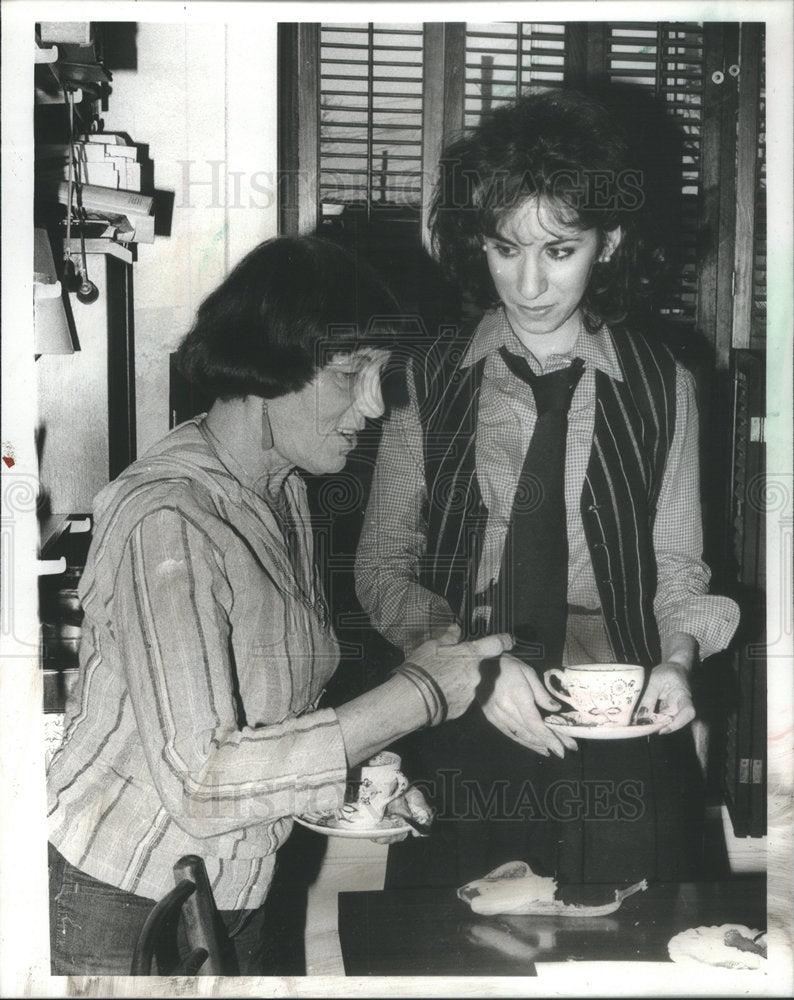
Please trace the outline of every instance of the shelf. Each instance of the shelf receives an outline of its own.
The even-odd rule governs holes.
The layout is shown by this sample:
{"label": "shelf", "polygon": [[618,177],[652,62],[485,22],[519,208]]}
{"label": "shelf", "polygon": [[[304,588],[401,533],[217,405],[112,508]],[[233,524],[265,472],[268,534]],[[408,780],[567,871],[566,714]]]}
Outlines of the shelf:
{"label": "shelf", "polygon": [[[114,257],[126,264],[131,264],[135,262],[137,257],[134,245],[122,244],[109,237],[93,237],[84,240],[86,254],[102,254]],[[74,256],[79,256],[82,252],[83,241],[74,237],[69,242],[70,253]]]}

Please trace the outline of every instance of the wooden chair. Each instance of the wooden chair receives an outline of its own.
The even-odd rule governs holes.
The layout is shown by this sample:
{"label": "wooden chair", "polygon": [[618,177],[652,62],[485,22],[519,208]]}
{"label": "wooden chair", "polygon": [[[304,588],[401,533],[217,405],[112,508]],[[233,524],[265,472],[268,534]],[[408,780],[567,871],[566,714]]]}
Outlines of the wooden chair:
{"label": "wooden chair", "polygon": [[[232,975],[236,973],[222,921],[217,911],[203,860],[195,855],[186,855],[174,865],[175,887],[156,904],[147,918],[136,943],[131,968],[131,975],[152,975],[153,958],[157,960],[157,975]],[[183,922],[190,953],[180,959],[176,946],[176,930],[180,918]]]}

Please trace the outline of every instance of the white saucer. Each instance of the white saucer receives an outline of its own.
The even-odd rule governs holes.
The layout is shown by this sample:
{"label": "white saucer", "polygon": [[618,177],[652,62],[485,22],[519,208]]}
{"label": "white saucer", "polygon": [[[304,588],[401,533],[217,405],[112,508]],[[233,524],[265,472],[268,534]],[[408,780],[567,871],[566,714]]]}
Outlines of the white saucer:
{"label": "white saucer", "polygon": [[340,818],[339,810],[327,814],[295,817],[296,822],[318,833],[333,837],[339,837],[351,839],[368,839],[385,837],[390,835],[410,832],[412,828],[397,816],[386,816],[377,824],[371,827],[359,825],[353,825]]}
{"label": "white saucer", "polygon": [[684,964],[701,964],[732,969],[762,969],[766,964],[765,958],[753,952],[743,951],[735,947],[726,945],[724,939],[727,932],[732,930],[751,940],[760,938],[760,931],[741,925],[728,924],[719,926],[705,926],[689,929],[674,936],[668,944],[668,953],[673,962]]}
{"label": "white saucer", "polygon": [[577,738],[604,740],[629,739],[647,736],[657,732],[670,722],[672,717],[666,714],[649,714],[644,717],[648,722],[636,723],[625,726],[606,724],[597,725],[587,721],[578,711],[569,711],[548,716],[543,720],[553,728]]}

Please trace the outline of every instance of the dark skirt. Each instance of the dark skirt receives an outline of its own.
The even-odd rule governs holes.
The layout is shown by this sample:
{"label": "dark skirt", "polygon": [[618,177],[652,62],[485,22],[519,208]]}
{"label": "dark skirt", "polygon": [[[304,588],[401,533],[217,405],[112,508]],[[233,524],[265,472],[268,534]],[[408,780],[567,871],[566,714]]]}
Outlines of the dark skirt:
{"label": "dark skirt", "polygon": [[587,882],[629,884],[644,878],[663,881],[688,881],[697,877],[702,851],[704,811],[704,783],[689,726],[673,734],[609,741],[579,739],[577,752],[567,751],[564,758],[542,757],[502,735],[475,705],[461,718],[436,729],[417,733],[400,743],[404,771],[421,787],[438,813],[429,839],[410,838],[389,848],[386,887],[463,884],[510,860],[526,860],[537,874],[553,876],[564,884]]}

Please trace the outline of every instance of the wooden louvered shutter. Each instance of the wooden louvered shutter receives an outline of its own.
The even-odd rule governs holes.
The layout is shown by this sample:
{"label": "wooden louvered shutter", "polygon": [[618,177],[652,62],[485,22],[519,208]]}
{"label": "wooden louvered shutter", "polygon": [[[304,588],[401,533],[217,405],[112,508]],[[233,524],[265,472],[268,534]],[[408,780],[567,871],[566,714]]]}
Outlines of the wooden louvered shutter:
{"label": "wooden louvered shutter", "polygon": [[465,127],[476,126],[482,115],[492,108],[512,100],[531,86],[559,85],[563,82],[564,64],[565,25],[550,23],[503,23],[466,24],[465,81]]}
{"label": "wooden louvered shutter", "polygon": [[339,210],[371,219],[374,214],[411,225],[418,231],[421,198],[423,69],[423,30],[421,25],[321,25],[320,128],[320,165],[318,197],[322,206],[322,221],[332,224]]}
{"label": "wooden louvered shutter", "polygon": [[[341,214],[404,224],[419,233],[419,212],[427,205],[442,139],[461,126],[475,125],[485,110],[516,97],[528,85],[557,84],[563,81],[565,27],[561,24],[509,23],[458,25],[450,23],[417,25],[329,24],[320,25],[319,144],[319,214],[324,224],[333,226]],[[428,60],[427,39],[435,54]]]}
{"label": "wooden louvered shutter", "polygon": [[703,88],[703,28],[697,23],[660,24],[643,22],[622,22],[608,25],[606,43],[606,73],[611,82],[632,84],[646,89],[665,105],[671,115],[678,120],[685,135],[681,166],[681,209],[679,243],[675,249],[680,263],[678,288],[672,298],[665,303],[662,312],[672,319],[691,325],[695,324],[697,304],[698,249],[697,245]]}

